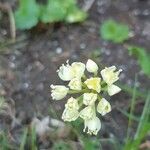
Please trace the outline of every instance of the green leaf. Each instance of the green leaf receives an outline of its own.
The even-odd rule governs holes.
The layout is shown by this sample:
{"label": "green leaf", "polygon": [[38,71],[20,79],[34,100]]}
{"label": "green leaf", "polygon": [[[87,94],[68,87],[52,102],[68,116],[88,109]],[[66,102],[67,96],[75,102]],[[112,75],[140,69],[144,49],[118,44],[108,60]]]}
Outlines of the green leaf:
{"label": "green leaf", "polygon": [[150,77],[150,56],[146,51],[145,49],[140,47],[134,46],[127,46],[128,50],[130,55],[133,55],[137,57],[139,65],[140,65],[144,73],[149,77]]}
{"label": "green leaf", "polygon": [[28,130],[27,128],[24,128],[24,132],[23,133],[21,142],[20,146],[20,150],[24,150],[24,149],[26,142],[27,138]]}
{"label": "green leaf", "polygon": [[58,22],[65,21],[69,23],[80,22],[84,20],[86,18],[87,14],[83,11],[79,9],[77,5],[76,0],[48,0],[46,5],[39,4],[39,6],[36,2],[36,0],[20,0],[19,8],[15,11],[15,17],[16,25],[18,29],[29,29],[35,26],[40,21],[44,23],[53,23]]}
{"label": "green leaf", "polygon": [[121,43],[129,38],[129,29],[127,25],[121,24],[113,20],[107,20],[101,25],[100,30],[101,37],[105,40],[109,40],[115,43]]}
{"label": "green leaf", "polygon": [[41,14],[40,18],[42,22],[47,23],[51,23],[56,22],[65,21],[70,23],[79,22],[83,21],[86,17],[86,13],[82,11],[78,8],[75,0],[63,0],[63,3],[62,0],[48,0],[48,2],[46,6],[44,6],[41,12]]}
{"label": "green leaf", "polygon": [[87,14],[83,11],[82,11],[77,8],[75,9],[70,11],[70,12],[67,16],[65,20],[66,20],[66,22],[70,23],[81,22],[85,20],[87,16]]}
{"label": "green leaf", "polygon": [[49,23],[61,21],[64,19],[67,12],[65,8],[64,8],[62,4],[63,4],[61,0],[48,0],[48,1],[47,5],[43,7],[41,14],[41,18],[40,16],[41,21],[45,23]]}
{"label": "green leaf", "polygon": [[39,6],[36,2],[35,0],[20,0],[19,8],[17,9],[15,13],[15,17],[16,25],[18,29],[29,29],[33,27],[38,23],[39,13]]}
{"label": "green leaf", "polygon": [[85,20],[87,16],[87,14],[83,11],[78,8],[75,0],[66,0],[66,4],[67,2],[68,4],[67,8],[66,6],[67,10],[67,14],[66,19],[65,17],[66,22],[70,23],[81,22]]}

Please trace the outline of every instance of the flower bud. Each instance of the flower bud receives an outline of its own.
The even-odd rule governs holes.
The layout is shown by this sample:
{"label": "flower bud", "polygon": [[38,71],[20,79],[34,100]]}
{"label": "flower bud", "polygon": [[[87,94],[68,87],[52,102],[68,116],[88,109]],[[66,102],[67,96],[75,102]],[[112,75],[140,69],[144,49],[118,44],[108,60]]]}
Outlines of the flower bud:
{"label": "flower bud", "polygon": [[74,109],[70,109],[66,108],[65,109],[62,115],[62,119],[65,121],[70,121],[68,122],[73,121],[74,121],[79,117],[79,113],[78,110]]}
{"label": "flower bud", "polygon": [[82,110],[80,112],[80,117],[85,120],[88,120],[92,118],[95,114],[95,110],[93,106],[88,106],[86,107]]}
{"label": "flower bud", "polygon": [[74,77],[81,78],[84,74],[85,68],[85,64],[84,64],[80,62],[73,62],[75,63],[71,63],[73,64],[71,65],[73,70],[74,76]]}
{"label": "flower bud", "polygon": [[64,98],[67,94],[69,89],[67,87],[60,85],[52,85],[50,86],[52,89],[51,93],[52,99],[56,100],[60,100]]}
{"label": "flower bud", "polygon": [[91,93],[84,93],[83,96],[83,103],[86,105],[93,105],[97,98],[97,94]]}
{"label": "flower bud", "polygon": [[77,99],[76,99],[72,97],[71,98],[70,97],[65,105],[65,108],[70,109],[74,109],[78,110],[79,108],[79,107]]}
{"label": "flower bud", "polygon": [[93,73],[97,73],[98,69],[98,65],[93,61],[90,59],[89,58],[86,64],[86,67],[87,71]]}
{"label": "flower bud", "polygon": [[82,83],[80,78],[74,78],[69,82],[68,87],[69,85],[70,89],[75,90],[81,90],[82,88]]}
{"label": "flower bud", "polygon": [[97,110],[103,117],[107,112],[108,114],[111,110],[111,105],[110,104],[106,99],[102,98],[98,104],[97,106]]}
{"label": "flower bud", "polygon": [[72,97],[71,98],[70,97],[65,105],[65,109],[62,115],[62,119],[65,121],[72,121],[76,120],[79,116],[78,108],[79,109],[78,101]]}
{"label": "flower bud", "polygon": [[111,97],[112,96],[120,92],[121,90],[119,87],[113,84],[109,86],[108,87],[108,93]]}
{"label": "flower bud", "polygon": [[104,81],[109,85],[113,84],[115,82],[119,79],[119,75],[122,70],[121,69],[117,71],[116,72],[116,67],[114,66],[109,67],[107,69],[107,67],[101,71],[101,74]]}
{"label": "flower bud", "polygon": [[96,91],[99,93],[101,91],[101,87],[100,82],[101,82],[101,78],[95,78],[97,77],[88,79],[84,82],[87,86],[88,88]]}
{"label": "flower bud", "polygon": [[61,67],[57,70],[58,74],[58,75],[60,78],[61,79],[64,81],[69,81],[74,78],[74,73],[72,67],[69,65],[68,60],[66,65],[63,64],[62,66],[59,66]]}
{"label": "flower bud", "polygon": [[84,124],[84,128],[83,132],[85,132],[86,128],[88,128],[88,132],[87,133],[91,135],[92,134],[97,135],[97,134],[101,127],[101,123],[99,118],[97,117],[95,117],[89,120],[85,120]]}

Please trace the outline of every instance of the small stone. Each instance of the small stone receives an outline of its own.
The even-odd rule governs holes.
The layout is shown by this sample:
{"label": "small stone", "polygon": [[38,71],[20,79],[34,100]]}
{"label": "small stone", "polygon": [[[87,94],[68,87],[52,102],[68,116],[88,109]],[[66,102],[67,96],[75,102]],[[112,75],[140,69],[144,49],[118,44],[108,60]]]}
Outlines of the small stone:
{"label": "small stone", "polygon": [[85,49],[86,48],[86,44],[85,43],[81,43],[80,46],[81,49]]}
{"label": "small stone", "polygon": [[146,16],[150,15],[150,11],[147,9],[143,11],[143,15]]}
{"label": "small stone", "polygon": [[15,63],[11,62],[9,62],[9,64],[10,68],[14,69],[16,67]]}
{"label": "small stone", "polygon": [[57,47],[56,49],[56,53],[59,54],[63,53],[62,52],[62,48],[61,47]]}
{"label": "small stone", "polygon": [[24,89],[28,89],[29,87],[29,83],[23,83],[23,87]]}

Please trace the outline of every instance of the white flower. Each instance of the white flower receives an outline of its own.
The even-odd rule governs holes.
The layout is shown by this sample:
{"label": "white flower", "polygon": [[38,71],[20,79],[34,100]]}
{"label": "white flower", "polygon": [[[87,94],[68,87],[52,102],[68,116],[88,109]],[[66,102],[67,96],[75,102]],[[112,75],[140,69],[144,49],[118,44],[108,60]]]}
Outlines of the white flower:
{"label": "white flower", "polygon": [[88,88],[96,91],[99,93],[101,91],[101,87],[100,82],[101,82],[101,78],[96,77],[94,78],[87,79],[84,83],[86,84]]}
{"label": "white flower", "polygon": [[91,93],[84,93],[83,96],[83,103],[86,105],[94,105],[92,104],[96,101],[97,97],[97,94]]}
{"label": "white flower", "polygon": [[80,78],[74,78],[69,82],[68,87],[69,85],[70,89],[75,90],[81,90],[82,88],[82,83]]}
{"label": "white flower", "polygon": [[101,71],[101,74],[104,81],[109,85],[113,84],[115,82],[120,78],[118,77],[120,73],[122,70],[121,69],[117,71],[116,72],[116,67],[114,66],[109,67],[107,69],[107,67]]}
{"label": "white flower", "polygon": [[83,76],[85,69],[85,64],[84,64],[80,62],[75,62],[70,65],[69,64],[67,60],[66,64],[67,63],[66,65],[62,64],[62,66],[58,69],[57,73],[58,71],[58,76],[64,81],[69,81],[74,78],[77,77],[77,78],[81,78]]}
{"label": "white flower", "polygon": [[59,66],[61,67],[57,70],[58,74],[58,75],[60,78],[61,79],[64,81],[69,81],[74,78],[74,73],[72,68],[73,67],[69,65],[68,61],[66,62],[67,64],[66,65],[62,64],[62,66]]}
{"label": "white flower", "polygon": [[81,78],[84,74],[85,68],[85,64],[84,64],[80,62],[74,62],[73,64],[72,62],[72,66],[71,64],[73,72],[74,76],[74,77]]}
{"label": "white flower", "polygon": [[95,114],[95,110],[93,106],[88,106],[86,107],[82,110],[80,112],[80,117],[85,120],[88,120],[92,118]]}
{"label": "white flower", "polygon": [[105,115],[105,114],[110,112],[111,110],[111,106],[109,102],[104,98],[102,98],[98,104],[97,106],[97,110],[102,116]]}
{"label": "white flower", "polygon": [[87,131],[86,130],[86,128],[88,128],[88,132],[87,133],[91,135],[92,134],[97,135],[97,134],[101,127],[101,123],[99,118],[97,117],[95,117],[89,120],[85,120],[84,123],[84,128],[83,132]]}
{"label": "white flower", "polygon": [[52,99],[59,100],[64,98],[67,94],[69,89],[67,87],[60,85],[52,85],[50,86],[52,89],[51,93]]}
{"label": "white flower", "polygon": [[65,108],[69,109],[73,109],[78,110],[79,108],[78,102],[77,99],[76,99],[72,97],[71,98],[70,97],[65,105]]}
{"label": "white flower", "polygon": [[65,121],[72,121],[76,120],[79,116],[78,108],[79,109],[78,101],[72,97],[71,98],[70,97],[65,105],[65,109],[62,115],[62,119]]}
{"label": "white flower", "polygon": [[121,90],[119,87],[113,84],[109,86],[108,87],[108,94],[111,96],[116,94],[120,92]]}
{"label": "white flower", "polygon": [[65,108],[64,112],[63,110],[62,119],[65,121],[70,121],[68,122],[73,121],[74,121],[79,117],[79,113],[78,110],[74,109],[71,109]]}
{"label": "white flower", "polygon": [[89,72],[93,73],[97,73],[98,69],[98,65],[93,61],[90,59],[89,58],[86,64],[86,68],[88,71]]}

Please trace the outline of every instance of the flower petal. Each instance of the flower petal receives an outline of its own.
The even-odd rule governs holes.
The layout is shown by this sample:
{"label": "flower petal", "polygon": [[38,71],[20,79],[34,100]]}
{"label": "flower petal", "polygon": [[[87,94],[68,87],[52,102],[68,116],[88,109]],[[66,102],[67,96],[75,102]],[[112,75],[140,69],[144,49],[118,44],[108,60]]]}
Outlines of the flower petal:
{"label": "flower petal", "polygon": [[67,94],[69,89],[66,87],[62,85],[51,85],[50,87],[52,88],[51,93],[52,99],[56,100],[60,100],[64,98]]}
{"label": "flower petal", "polygon": [[89,120],[85,120],[84,125],[85,126],[83,131],[85,132],[86,128],[88,128],[88,132],[87,133],[91,135],[92,134],[97,135],[97,134],[101,127],[101,123],[99,118],[97,117],[93,117],[93,118]]}
{"label": "flower petal", "polygon": [[70,89],[75,90],[81,90],[82,88],[82,83],[80,78],[74,78],[69,82],[68,87],[69,85]]}
{"label": "flower petal", "polygon": [[97,73],[98,70],[98,66],[93,60],[89,59],[88,60],[86,64],[86,67],[87,71],[93,73]]}
{"label": "flower petal", "polygon": [[98,104],[97,106],[97,110],[103,117],[107,112],[108,114],[111,110],[111,106],[109,102],[104,98],[102,98]]}
{"label": "flower petal", "polygon": [[111,97],[112,96],[120,92],[121,90],[119,87],[113,84],[109,86],[108,87],[108,93]]}
{"label": "flower petal", "polygon": [[101,71],[101,74],[104,81],[109,85],[113,84],[115,82],[119,79],[119,75],[122,70],[121,69],[117,71],[116,72],[116,67],[114,66],[110,66],[112,67],[107,67]]}
{"label": "flower petal", "polygon": [[91,78],[87,79],[84,83],[86,84],[89,89],[92,89],[98,92],[98,94],[101,90],[101,88],[100,81],[101,83],[101,78],[95,77],[96,78]]}

